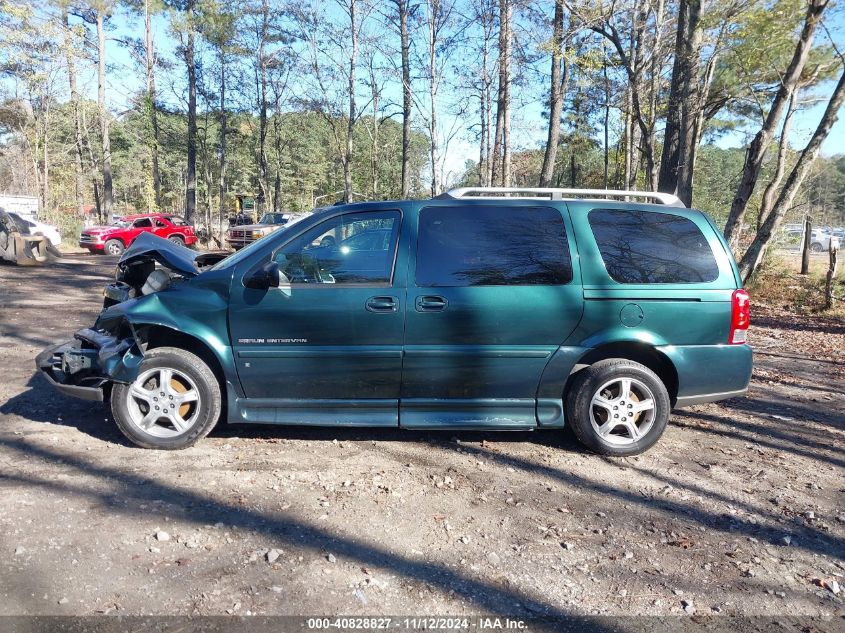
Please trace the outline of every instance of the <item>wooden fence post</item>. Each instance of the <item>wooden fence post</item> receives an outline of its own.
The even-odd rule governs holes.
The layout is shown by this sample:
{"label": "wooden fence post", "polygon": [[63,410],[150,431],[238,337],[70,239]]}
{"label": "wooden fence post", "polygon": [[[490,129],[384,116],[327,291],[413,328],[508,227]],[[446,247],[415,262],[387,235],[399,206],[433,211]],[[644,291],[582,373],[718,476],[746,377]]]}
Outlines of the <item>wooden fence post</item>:
{"label": "wooden fence post", "polygon": [[810,257],[812,238],[812,217],[808,214],[805,219],[804,234],[802,245],[802,257],[800,275],[806,275],[809,273]]}
{"label": "wooden fence post", "polygon": [[829,267],[826,276],[826,300],[825,305],[827,310],[833,308],[836,300],[834,294],[834,282],[837,272],[837,258],[838,250],[833,244],[833,238],[831,241],[829,248]]}

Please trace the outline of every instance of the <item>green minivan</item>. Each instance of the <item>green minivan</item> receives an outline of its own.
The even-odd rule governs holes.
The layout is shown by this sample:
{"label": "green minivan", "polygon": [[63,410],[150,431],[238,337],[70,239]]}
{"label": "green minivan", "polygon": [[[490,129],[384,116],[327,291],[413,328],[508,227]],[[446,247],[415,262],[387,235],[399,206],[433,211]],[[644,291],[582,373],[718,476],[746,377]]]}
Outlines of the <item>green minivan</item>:
{"label": "green minivan", "polygon": [[65,394],[91,400],[109,400],[117,426],[132,442],[147,448],[181,449],[206,436],[221,418],[231,423],[398,427],[410,429],[558,430],[568,423],[584,446],[603,455],[638,455],[660,439],[672,408],[732,398],[746,393],[753,358],[746,340],[750,306],[729,248],[712,221],[701,211],[687,209],[673,196],[664,193],[551,189],[463,188],[430,199],[345,204],[319,210],[229,256],[196,252],[152,235],[142,235],[120,258],[116,280],[105,289],[105,305],[94,326],[41,353],[35,361],[47,379]]}

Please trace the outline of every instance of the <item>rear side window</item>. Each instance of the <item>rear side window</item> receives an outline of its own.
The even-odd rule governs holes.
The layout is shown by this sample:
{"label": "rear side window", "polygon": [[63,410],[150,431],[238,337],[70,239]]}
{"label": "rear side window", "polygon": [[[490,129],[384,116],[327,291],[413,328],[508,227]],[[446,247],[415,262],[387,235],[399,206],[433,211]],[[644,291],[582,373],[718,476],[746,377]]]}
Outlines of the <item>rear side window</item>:
{"label": "rear side window", "polygon": [[597,209],[589,212],[589,221],[605,266],[611,278],[620,283],[633,284],[684,283],[704,283],[714,281],[719,275],[718,266],[710,246],[699,228],[690,220],[681,216],[666,213],[626,210]]}
{"label": "rear side window", "polygon": [[572,268],[564,223],[559,210],[542,207],[431,207],[421,210],[419,222],[416,283],[420,287],[453,287],[499,285],[555,285],[566,284],[572,280]]}

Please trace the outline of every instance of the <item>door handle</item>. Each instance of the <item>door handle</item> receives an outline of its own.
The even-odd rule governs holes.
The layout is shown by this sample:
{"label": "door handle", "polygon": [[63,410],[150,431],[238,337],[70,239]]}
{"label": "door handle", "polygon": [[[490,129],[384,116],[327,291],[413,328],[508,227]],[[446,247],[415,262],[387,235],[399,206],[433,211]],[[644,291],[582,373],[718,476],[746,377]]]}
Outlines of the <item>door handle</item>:
{"label": "door handle", "polygon": [[378,313],[387,313],[396,312],[398,303],[394,297],[388,296],[377,296],[367,299],[365,306],[368,311]]}
{"label": "door handle", "polygon": [[448,305],[448,301],[444,297],[431,295],[427,295],[425,296],[420,296],[416,298],[416,310],[419,312],[437,312],[445,310]]}

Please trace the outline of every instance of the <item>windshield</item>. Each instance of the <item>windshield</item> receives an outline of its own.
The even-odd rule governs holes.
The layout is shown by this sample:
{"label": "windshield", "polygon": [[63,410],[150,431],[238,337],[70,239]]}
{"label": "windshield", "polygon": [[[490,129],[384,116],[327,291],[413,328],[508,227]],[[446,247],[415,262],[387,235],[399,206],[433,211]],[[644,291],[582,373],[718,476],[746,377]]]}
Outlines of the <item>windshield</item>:
{"label": "windshield", "polygon": [[16,213],[9,213],[9,215],[17,226],[19,231],[27,233],[29,228],[33,228],[36,226],[34,224],[22,218]]}
{"label": "windshield", "polygon": [[259,221],[259,224],[269,225],[282,224],[286,223],[285,214],[281,213],[265,213]]}
{"label": "windshield", "polygon": [[[266,240],[255,240],[239,250],[218,262],[208,270],[220,270],[235,265],[247,257],[251,256],[253,251],[266,247]],[[285,233],[290,227],[284,227],[273,233],[274,236],[278,234]]]}

